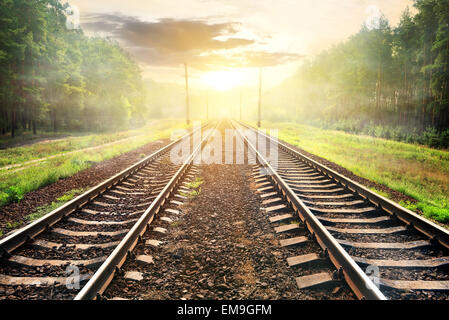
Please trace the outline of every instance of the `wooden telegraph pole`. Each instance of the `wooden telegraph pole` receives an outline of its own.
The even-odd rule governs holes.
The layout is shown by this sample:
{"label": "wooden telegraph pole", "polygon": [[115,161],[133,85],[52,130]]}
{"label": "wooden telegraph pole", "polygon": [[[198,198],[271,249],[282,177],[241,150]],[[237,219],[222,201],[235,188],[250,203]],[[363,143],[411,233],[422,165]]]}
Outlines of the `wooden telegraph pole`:
{"label": "wooden telegraph pole", "polygon": [[208,92],[207,90],[206,103],[206,112],[207,120],[209,120],[209,101],[208,96]]}
{"label": "wooden telegraph pole", "polygon": [[240,91],[240,121],[242,121],[242,88]]}
{"label": "wooden telegraph pole", "polygon": [[190,123],[190,112],[189,95],[188,78],[188,68],[187,63],[184,63],[185,69],[185,76],[186,94],[186,122],[188,126]]}
{"label": "wooden telegraph pole", "polygon": [[262,100],[261,102],[262,96],[262,68],[260,68],[259,73],[259,96],[258,113],[258,126],[260,129],[261,125],[261,106]]}

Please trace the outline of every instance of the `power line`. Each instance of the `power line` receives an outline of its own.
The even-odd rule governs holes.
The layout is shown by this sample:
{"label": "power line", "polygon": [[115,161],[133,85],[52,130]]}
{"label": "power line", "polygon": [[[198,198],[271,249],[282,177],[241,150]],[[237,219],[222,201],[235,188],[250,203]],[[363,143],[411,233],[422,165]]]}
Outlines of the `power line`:
{"label": "power line", "polygon": [[242,121],[242,89],[240,89],[240,121]]}
{"label": "power line", "polygon": [[261,125],[261,113],[262,95],[262,68],[260,68],[259,71],[259,96],[258,113],[258,126],[260,129]]}
{"label": "power line", "polygon": [[184,63],[185,69],[185,77],[186,95],[186,122],[188,126],[190,123],[190,108],[189,95],[188,76],[188,68],[187,63]]}

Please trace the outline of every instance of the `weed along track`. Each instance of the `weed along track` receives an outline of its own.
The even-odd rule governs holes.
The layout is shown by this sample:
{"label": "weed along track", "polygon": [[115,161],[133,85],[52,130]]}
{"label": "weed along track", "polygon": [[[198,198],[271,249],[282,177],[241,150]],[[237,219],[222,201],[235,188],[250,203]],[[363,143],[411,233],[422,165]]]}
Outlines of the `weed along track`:
{"label": "weed along track", "polygon": [[[412,212],[376,194],[292,149],[280,142],[278,150],[278,160],[274,169],[261,153],[256,154],[261,168],[256,169],[269,174],[257,176],[258,187],[267,206],[266,211],[272,214],[272,222],[293,221],[299,218],[299,223],[285,223],[276,230],[281,232],[304,228],[308,229],[309,237],[316,240],[338,270],[339,279],[344,279],[359,298],[372,299],[447,299],[449,291],[449,260],[448,249],[449,232]],[[297,281],[299,286],[310,283],[319,284],[335,280],[335,274],[327,273],[314,273],[312,278],[298,277]],[[302,254],[288,258],[288,264],[319,262],[323,257],[318,255]],[[284,244],[306,242],[306,238],[292,238],[283,241]],[[242,133],[244,129],[255,131],[250,127],[235,124]],[[294,209],[294,213],[283,203],[286,199]],[[261,133],[269,141],[274,142],[273,138]],[[370,275],[370,279],[366,279],[366,274]]]}
{"label": "weed along track", "polygon": [[[132,241],[125,252],[118,250],[125,246],[124,240],[138,238],[139,234],[136,230],[145,229],[152,221],[154,215],[165,202],[171,197],[174,190],[191,169],[192,156],[200,150],[207,137],[194,148],[191,155],[184,163],[174,164],[170,158],[172,150],[185,141],[190,139],[194,132],[167,146],[143,160],[102,183],[47,215],[0,241],[0,297],[8,299],[73,299],[77,294],[81,298],[95,298],[101,294],[110,277],[120,265],[120,260],[124,259],[134,245]],[[119,262],[111,264],[111,258],[117,258]],[[169,201],[176,202],[176,197]]]}

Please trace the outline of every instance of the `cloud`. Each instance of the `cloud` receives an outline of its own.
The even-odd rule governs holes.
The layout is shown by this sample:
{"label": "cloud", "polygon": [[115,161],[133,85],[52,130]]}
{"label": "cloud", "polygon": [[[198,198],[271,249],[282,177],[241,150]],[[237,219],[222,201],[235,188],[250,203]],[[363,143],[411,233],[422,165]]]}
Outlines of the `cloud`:
{"label": "cloud", "polygon": [[224,56],[219,54],[211,54],[193,57],[190,63],[194,68],[204,70],[230,68],[266,67],[276,66],[301,59],[303,56],[296,54],[278,52],[272,53],[261,51],[246,50],[228,56]]}
{"label": "cloud", "polygon": [[223,67],[247,67],[270,66],[281,64],[301,57],[295,54],[281,53],[270,53],[251,50],[251,45],[257,44],[257,40],[242,38],[237,36],[240,27],[239,23],[230,22],[210,24],[203,20],[189,20],[161,19],[157,21],[143,21],[137,18],[118,14],[95,14],[85,18],[82,24],[83,28],[89,31],[106,33],[116,39],[140,61],[148,65],[167,66],[175,66],[187,62],[197,69],[207,69]]}
{"label": "cloud", "polygon": [[200,20],[184,20],[164,19],[154,22],[150,22],[142,21],[136,18],[119,15],[103,14],[105,15],[97,15],[92,18],[96,21],[82,24],[87,28],[111,33],[131,46],[146,47],[153,47],[160,50],[176,52],[195,50],[209,50],[230,49],[255,43],[254,40],[231,37],[225,40],[218,40],[217,37],[235,34],[238,30],[238,24],[230,23],[208,24]]}

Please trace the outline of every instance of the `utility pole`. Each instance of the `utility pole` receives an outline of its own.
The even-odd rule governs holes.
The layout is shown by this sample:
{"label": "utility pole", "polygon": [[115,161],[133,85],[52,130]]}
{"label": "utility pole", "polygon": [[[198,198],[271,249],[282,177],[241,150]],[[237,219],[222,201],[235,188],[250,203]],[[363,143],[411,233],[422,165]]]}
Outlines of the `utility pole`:
{"label": "utility pole", "polygon": [[206,103],[206,112],[207,120],[209,120],[209,103],[208,96],[208,92],[207,90]]}
{"label": "utility pole", "polygon": [[240,121],[242,121],[242,89],[240,89]]}
{"label": "utility pole", "polygon": [[185,76],[186,94],[186,122],[188,126],[190,123],[190,112],[189,95],[188,78],[188,68],[187,63],[184,63],[185,69]]}
{"label": "utility pole", "polygon": [[262,100],[261,102],[262,96],[262,68],[260,68],[259,71],[259,96],[258,113],[258,128],[262,127],[261,126],[261,106]]}

